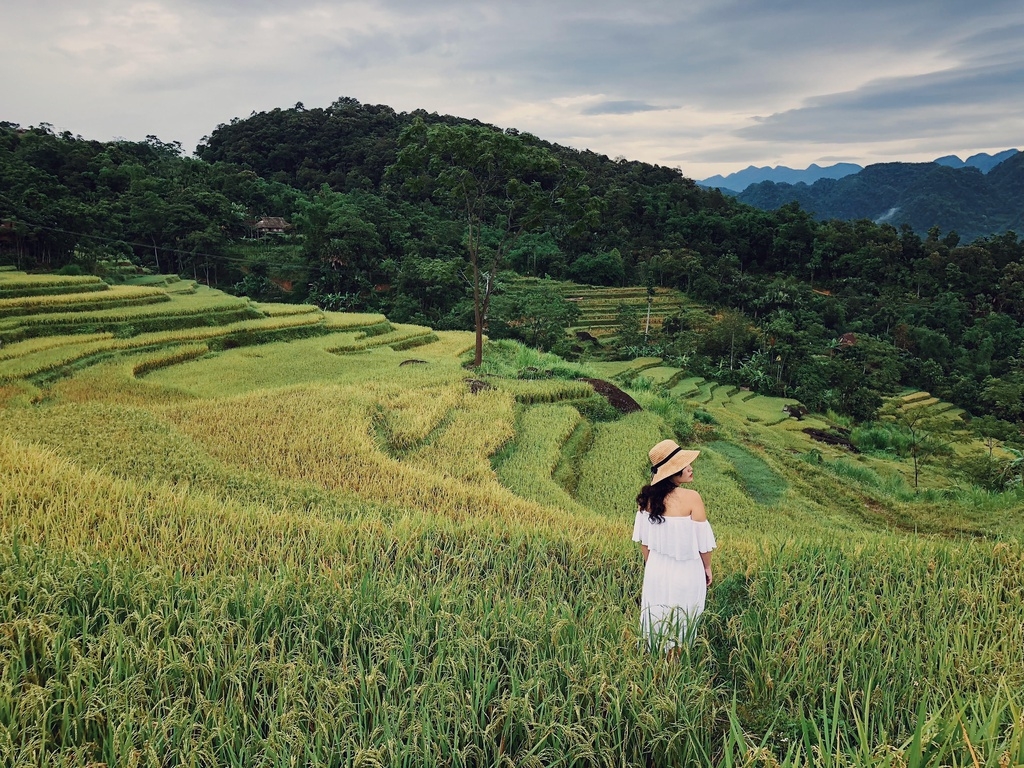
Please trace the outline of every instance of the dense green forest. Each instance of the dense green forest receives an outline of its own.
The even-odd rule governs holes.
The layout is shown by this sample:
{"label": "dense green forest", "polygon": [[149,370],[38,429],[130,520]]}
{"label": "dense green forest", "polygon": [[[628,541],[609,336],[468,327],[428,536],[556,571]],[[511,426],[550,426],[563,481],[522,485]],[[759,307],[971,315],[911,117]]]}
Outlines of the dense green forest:
{"label": "dense green forest", "polygon": [[837,179],[821,179],[810,185],[766,182],[752,184],[736,196],[740,201],[765,210],[772,210],[794,201],[821,220],[837,218],[850,220],[863,218],[900,225],[906,222],[915,232],[924,233],[934,226],[956,231],[966,240],[1011,230],[1019,231],[1024,224],[1024,209],[1020,206],[1024,193],[1024,153],[1016,152],[984,173],[976,167],[948,167],[940,163],[888,163],[872,165],[856,173]]}
{"label": "dense green forest", "polygon": [[[677,170],[558,146],[528,134],[420,111],[409,114],[342,98],[325,109],[276,109],[218,126],[188,158],[179,145],[158,140],[97,142],[39,127],[0,124],[0,261],[31,268],[102,272],[109,259],[120,258],[153,270],[177,272],[260,299],[311,301],[330,309],[382,311],[398,322],[418,322],[442,329],[473,327],[471,249],[483,255],[488,287],[500,295],[510,273],[490,274],[499,266],[517,273],[603,285],[656,285],[678,288],[709,310],[675,317],[647,346],[708,376],[800,399],[811,408],[871,418],[885,396],[904,386],[924,388],[978,415],[989,414],[995,430],[1018,431],[1024,416],[1024,244],[1013,231],[962,242],[958,234],[933,228],[925,235],[867,221],[819,220],[795,203],[767,212],[694,184]],[[498,134],[502,153],[530,155],[532,165],[523,178],[479,187],[480,215],[467,218],[466,198],[438,155],[430,157],[428,135],[470,152]],[[260,235],[254,224],[265,216],[284,217],[291,227],[282,235]],[[494,308],[531,306],[538,313],[557,300],[549,291],[550,302],[497,302]],[[549,335],[547,344],[570,356],[573,346]],[[521,199],[533,207],[528,215],[507,205]],[[514,336],[519,324],[503,322],[502,331]]]}

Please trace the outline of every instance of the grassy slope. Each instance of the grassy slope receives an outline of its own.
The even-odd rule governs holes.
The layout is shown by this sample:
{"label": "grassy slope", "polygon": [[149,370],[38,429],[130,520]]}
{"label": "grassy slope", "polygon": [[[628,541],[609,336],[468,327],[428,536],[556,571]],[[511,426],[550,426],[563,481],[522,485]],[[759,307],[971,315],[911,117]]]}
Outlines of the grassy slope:
{"label": "grassy slope", "polygon": [[[703,446],[696,479],[719,537],[716,578],[701,636],[680,664],[668,665],[637,650],[637,607],[643,568],[628,536],[648,446],[672,432],[654,410],[588,426],[566,401],[580,396],[576,385],[520,381],[471,395],[457,356],[471,344],[470,334],[408,332],[428,343],[406,353],[381,344],[343,354],[330,351],[407,335],[356,337],[380,318],[332,316],[315,337],[208,352],[170,340],[165,350],[122,350],[43,388],[19,380],[0,390],[0,721],[3,764],[313,763],[439,764],[771,764],[808,764],[861,765],[998,765],[1024,761],[1020,690],[1024,685],[1024,568],[1019,521],[1004,508],[957,510],[888,495],[843,472],[840,453],[822,446],[823,464],[802,460],[809,443],[794,420],[771,425],[781,406],[707,384],[700,396],[720,423],[721,441]],[[155,356],[177,363],[138,375]]]}

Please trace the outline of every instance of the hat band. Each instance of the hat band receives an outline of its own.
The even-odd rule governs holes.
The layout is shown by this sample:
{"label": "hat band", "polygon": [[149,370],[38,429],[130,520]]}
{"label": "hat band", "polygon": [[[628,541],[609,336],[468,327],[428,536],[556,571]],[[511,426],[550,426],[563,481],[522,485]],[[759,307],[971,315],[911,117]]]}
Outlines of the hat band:
{"label": "hat band", "polygon": [[651,471],[652,475],[657,473],[658,469],[667,462],[675,455],[683,450],[683,447],[678,447],[662,460],[652,466]]}

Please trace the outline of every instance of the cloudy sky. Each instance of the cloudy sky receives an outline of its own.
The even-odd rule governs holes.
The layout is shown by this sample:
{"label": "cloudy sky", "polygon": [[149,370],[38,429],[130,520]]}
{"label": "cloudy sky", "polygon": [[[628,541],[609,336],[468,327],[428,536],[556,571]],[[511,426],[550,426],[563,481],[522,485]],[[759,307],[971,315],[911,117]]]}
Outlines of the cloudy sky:
{"label": "cloudy sky", "polygon": [[276,107],[325,106],[341,95],[405,111],[420,108],[517,128],[558,143],[680,168],[695,179],[757,165],[914,160],[1024,147],[1024,6],[1021,0],[601,0],[380,0],[372,2],[193,0],[35,0],[4,4],[0,53],[0,119],[28,126],[44,122],[92,139],[159,137],[191,149],[219,123]]}

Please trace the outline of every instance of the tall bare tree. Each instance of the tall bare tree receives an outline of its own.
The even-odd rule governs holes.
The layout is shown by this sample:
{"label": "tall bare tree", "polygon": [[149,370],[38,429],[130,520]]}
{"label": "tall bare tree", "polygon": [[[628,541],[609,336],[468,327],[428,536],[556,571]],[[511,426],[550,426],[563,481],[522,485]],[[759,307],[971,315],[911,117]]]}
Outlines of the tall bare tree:
{"label": "tall bare tree", "polygon": [[472,270],[475,329],[476,333],[474,367],[482,363],[482,342],[496,274],[521,235],[542,229],[556,211],[563,216],[585,211],[583,202],[590,197],[582,182],[582,172],[563,167],[557,158],[531,136],[479,126],[427,125],[419,118],[400,135],[400,149],[396,163],[389,171],[391,176],[401,178],[407,187],[423,194],[459,214],[466,225],[465,245]]}

